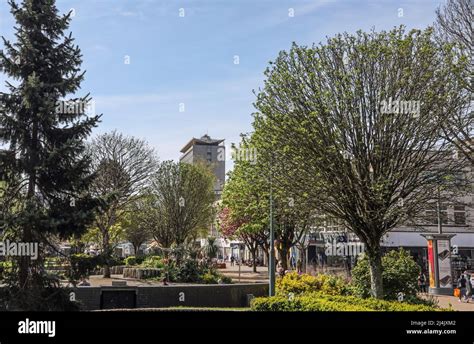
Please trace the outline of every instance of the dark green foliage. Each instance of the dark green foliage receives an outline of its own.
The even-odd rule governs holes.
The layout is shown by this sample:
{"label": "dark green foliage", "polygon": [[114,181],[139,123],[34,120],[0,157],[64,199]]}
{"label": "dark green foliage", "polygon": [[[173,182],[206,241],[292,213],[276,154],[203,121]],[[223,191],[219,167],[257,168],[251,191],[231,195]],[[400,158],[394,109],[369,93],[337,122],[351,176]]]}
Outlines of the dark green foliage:
{"label": "dark green foliage", "polygon": [[[406,297],[416,298],[417,290],[417,280],[420,273],[420,268],[410,255],[408,251],[402,249],[388,252],[382,259],[382,264],[383,270],[382,277],[384,289],[384,298],[395,300],[399,292],[403,293]],[[370,297],[370,276],[368,259],[364,255],[358,262],[352,272],[354,289],[358,295],[362,297]]]}
{"label": "dark green foliage", "polygon": [[[89,172],[89,158],[83,154],[85,147],[84,143],[99,120],[98,116],[89,117],[79,110],[72,113],[57,111],[57,104],[67,95],[78,91],[85,74],[80,72],[81,54],[72,37],[65,34],[70,22],[69,15],[60,16],[53,1],[39,0],[25,0],[20,7],[10,0],[11,10],[17,23],[16,30],[18,41],[14,43],[4,40],[5,49],[0,54],[0,67],[7,76],[20,82],[18,86],[8,84],[10,93],[0,93],[0,143],[7,144],[10,154],[2,156],[0,163],[1,169],[8,171],[9,186],[14,187],[25,178],[29,183],[22,185],[25,193],[21,199],[15,199],[23,206],[17,207],[17,213],[6,217],[8,227],[23,227],[27,225],[32,231],[37,233],[54,232],[65,236],[81,232],[92,219],[92,211],[96,205],[86,192],[92,176]],[[72,100],[86,104],[92,99],[88,96]],[[7,189],[7,196],[13,190]]]}
{"label": "dark green foliage", "polygon": [[74,282],[88,277],[92,271],[102,264],[103,258],[100,256],[92,256],[85,254],[74,254],[70,256],[70,269],[67,274],[70,281]]}
{"label": "dark green foliage", "polygon": [[[9,0],[11,12],[16,22],[16,42],[12,43],[3,38],[4,49],[0,51],[0,69],[13,83],[7,83],[8,93],[0,93],[0,146],[7,146],[7,153],[0,156],[0,166],[6,186],[2,192],[4,197],[0,217],[2,221],[1,226],[8,231],[14,240],[26,242],[41,242],[41,250],[47,245],[49,234],[55,234],[62,238],[82,233],[93,220],[97,202],[89,195],[89,186],[93,177],[90,171],[90,159],[85,153],[85,141],[99,121],[99,116],[87,116],[86,107],[91,100],[88,94],[83,97],[70,99],[65,103],[66,97],[79,91],[85,74],[81,70],[81,52],[71,35],[66,33],[70,23],[70,15],[60,15],[53,0],[25,0],[19,5]],[[4,280],[10,289],[7,296],[8,309],[40,310],[69,309],[71,305],[57,282],[50,279],[43,271],[41,258],[34,262],[28,257],[21,257],[14,265],[11,276]],[[79,104],[72,112],[58,105]]]}
{"label": "dark green foliage", "polygon": [[203,272],[208,268],[201,265],[195,260],[188,259],[184,261],[179,270],[177,278],[179,282],[190,283],[196,283],[200,281],[202,276],[207,272]]}
{"label": "dark green foliage", "polygon": [[70,294],[71,290],[60,285],[60,281],[57,276],[47,274],[43,271],[39,270],[35,270],[30,274],[29,289],[21,288],[18,282],[18,266],[14,264],[8,270],[4,270],[3,281],[9,287],[4,287],[0,288],[0,311],[74,311],[79,310],[79,303],[70,300]]}
{"label": "dark green foliage", "polygon": [[144,258],[145,257],[128,256],[128,257],[124,259],[124,264],[128,266],[132,266],[139,265],[143,262]]}

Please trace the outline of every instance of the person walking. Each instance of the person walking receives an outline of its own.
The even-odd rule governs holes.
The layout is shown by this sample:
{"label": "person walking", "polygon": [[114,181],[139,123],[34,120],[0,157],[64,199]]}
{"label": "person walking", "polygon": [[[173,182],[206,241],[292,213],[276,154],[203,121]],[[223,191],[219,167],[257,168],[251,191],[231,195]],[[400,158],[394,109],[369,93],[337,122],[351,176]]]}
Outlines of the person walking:
{"label": "person walking", "polygon": [[421,271],[419,276],[418,279],[418,284],[419,290],[421,293],[425,293],[427,292],[426,287],[426,277],[423,271]]}
{"label": "person walking", "polygon": [[466,280],[464,274],[462,274],[459,278],[457,282],[457,287],[460,291],[459,296],[459,302],[464,302],[462,301],[466,296]]}
{"label": "person walking", "polygon": [[465,271],[464,274],[466,281],[466,302],[469,303],[469,302],[472,297],[473,291],[473,287],[471,283],[471,276],[467,273],[469,272]]}
{"label": "person walking", "polygon": [[235,260],[235,258],[233,254],[230,259],[231,263],[231,266],[234,266]]}

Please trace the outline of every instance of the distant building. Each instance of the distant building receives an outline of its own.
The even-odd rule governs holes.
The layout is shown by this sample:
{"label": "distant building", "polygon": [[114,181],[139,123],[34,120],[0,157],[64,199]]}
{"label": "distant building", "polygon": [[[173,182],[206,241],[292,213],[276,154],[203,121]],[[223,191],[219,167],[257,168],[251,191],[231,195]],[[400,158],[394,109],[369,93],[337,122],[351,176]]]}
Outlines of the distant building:
{"label": "distant building", "polygon": [[[225,182],[225,152],[224,139],[212,139],[209,135],[205,134],[200,138],[193,138],[179,151],[183,154],[180,159],[180,162],[192,164],[203,162],[209,165],[215,177],[214,191],[216,195],[216,202],[220,200]],[[213,223],[210,229],[209,235],[213,237],[218,237],[219,235],[217,229]],[[201,243],[202,245],[205,239]]]}
{"label": "distant building", "polygon": [[209,164],[216,178],[214,189],[218,199],[220,199],[225,181],[225,152],[224,139],[213,139],[207,134],[199,138],[192,138],[181,150],[182,155],[180,159],[180,162],[193,164],[199,162],[204,162]]}

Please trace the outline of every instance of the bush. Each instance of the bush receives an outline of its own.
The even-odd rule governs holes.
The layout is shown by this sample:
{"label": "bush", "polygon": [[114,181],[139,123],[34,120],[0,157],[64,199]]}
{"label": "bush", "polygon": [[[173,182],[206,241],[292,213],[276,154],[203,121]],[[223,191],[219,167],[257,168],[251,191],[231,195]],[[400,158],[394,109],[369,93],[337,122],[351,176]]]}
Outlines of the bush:
{"label": "bush", "polygon": [[69,257],[71,269],[67,272],[67,276],[70,281],[74,282],[84,278],[88,277],[91,271],[95,270],[98,266],[102,264],[102,256],[90,256],[86,254],[74,254]]}
{"label": "bush", "polygon": [[208,272],[206,268],[205,271],[201,265],[196,261],[191,259],[187,259],[180,267],[177,276],[178,282],[189,283],[197,283],[201,281],[201,276]]}
{"label": "bush", "polygon": [[3,274],[5,272],[11,271],[13,266],[12,262],[10,261],[0,261],[0,274]]}
{"label": "bush", "polygon": [[140,265],[141,267],[150,268],[155,268],[162,269],[164,266],[165,265],[162,258],[159,256],[148,256]]}
{"label": "bush", "polygon": [[251,309],[255,311],[439,311],[446,310],[426,305],[422,305],[410,304],[402,302],[379,300],[371,298],[367,299],[351,296],[333,296],[317,292],[311,292],[297,295],[291,299],[280,295],[272,297],[263,297],[253,299],[251,303]]}
{"label": "bush", "polygon": [[[391,300],[396,300],[398,292],[402,292],[406,298],[415,298],[418,291],[417,280],[420,273],[420,268],[410,255],[408,251],[402,249],[388,252],[382,259],[382,263],[383,271],[382,275],[384,290],[384,299]],[[368,297],[371,295],[370,276],[369,262],[367,257],[363,255],[354,268],[352,272],[352,281],[356,295],[363,297]]]}
{"label": "bush", "polygon": [[314,276],[303,274],[300,275],[295,272],[287,273],[283,278],[278,278],[276,284],[277,294],[287,296],[289,293],[298,294],[315,291],[321,291],[329,295],[351,295],[351,290],[350,285],[343,279],[339,277],[330,275],[321,274]]}
{"label": "bush", "polygon": [[218,283],[221,284],[231,284],[233,283],[231,278],[227,276],[224,275],[220,275],[219,278]]}
{"label": "bush", "polygon": [[219,280],[219,275],[211,273],[212,272],[206,272],[202,277],[202,282],[205,284],[218,284]]}
{"label": "bush", "polygon": [[72,289],[61,286],[60,280],[56,276],[34,271],[30,276],[29,284],[28,288],[21,288],[18,283],[18,277],[11,274],[6,282],[7,286],[0,288],[0,311],[26,311],[33,312],[56,311],[78,311],[80,306],[78,302],[70,300],[70,293]]}
{"label": "bush", "polygon": [[143,262],[143,258],[133,256],[129,256],[124,259],[125,266],[135,266],[141,264]]}
{"label": "bush", "polygon": [[179,270],[176,265],[174,261],[165,259],[164,261],[163,259],[164,266],[162,271],[162,275],[170,282],[174,282],[177,281],[178,277]]}

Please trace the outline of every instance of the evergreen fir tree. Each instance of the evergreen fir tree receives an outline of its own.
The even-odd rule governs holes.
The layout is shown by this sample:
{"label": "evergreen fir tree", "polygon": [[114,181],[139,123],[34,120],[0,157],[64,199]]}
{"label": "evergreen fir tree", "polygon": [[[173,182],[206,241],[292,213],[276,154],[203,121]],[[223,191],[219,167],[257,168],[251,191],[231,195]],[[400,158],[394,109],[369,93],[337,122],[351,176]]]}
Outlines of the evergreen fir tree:
{"label": "evergreen fir tree", "polygon": [[[90,160],[85,153],[85,141],[99,121],[100,116],[87,114],[86,107],[91,101],[90,95],[66,100],[67,95],[74,98],[85,75],[81,70],[82,55],[71,34],[65,34],[71,19],[70,13],[65,15],[59,14],[54,0],[23,0],[21,5],[9,0],[11,11],[16,21],[16,42],[12,43],[3,37],[4,50],[0,52],[0,69],[11,79],[7,84],[9,93],[0,93],[0,147],[7,148],[8,154],[0,154],[0,170],[5,171],[7,188],[3,202],[14,202],[14,207],[1,207],[12,210],[3,215],[3,227],[15,232],[15,238],[24,242],[40,242],[43,249],[47,244],[48,236],[52,234],[62,237],[82,233],[93,218],[96,202],[90,196],[88,190],[91,179]],[[40,262],[34,262],[28,257],[20,257],[18,269],[18,290],[23,291],[33,288],[42,268]]]}

